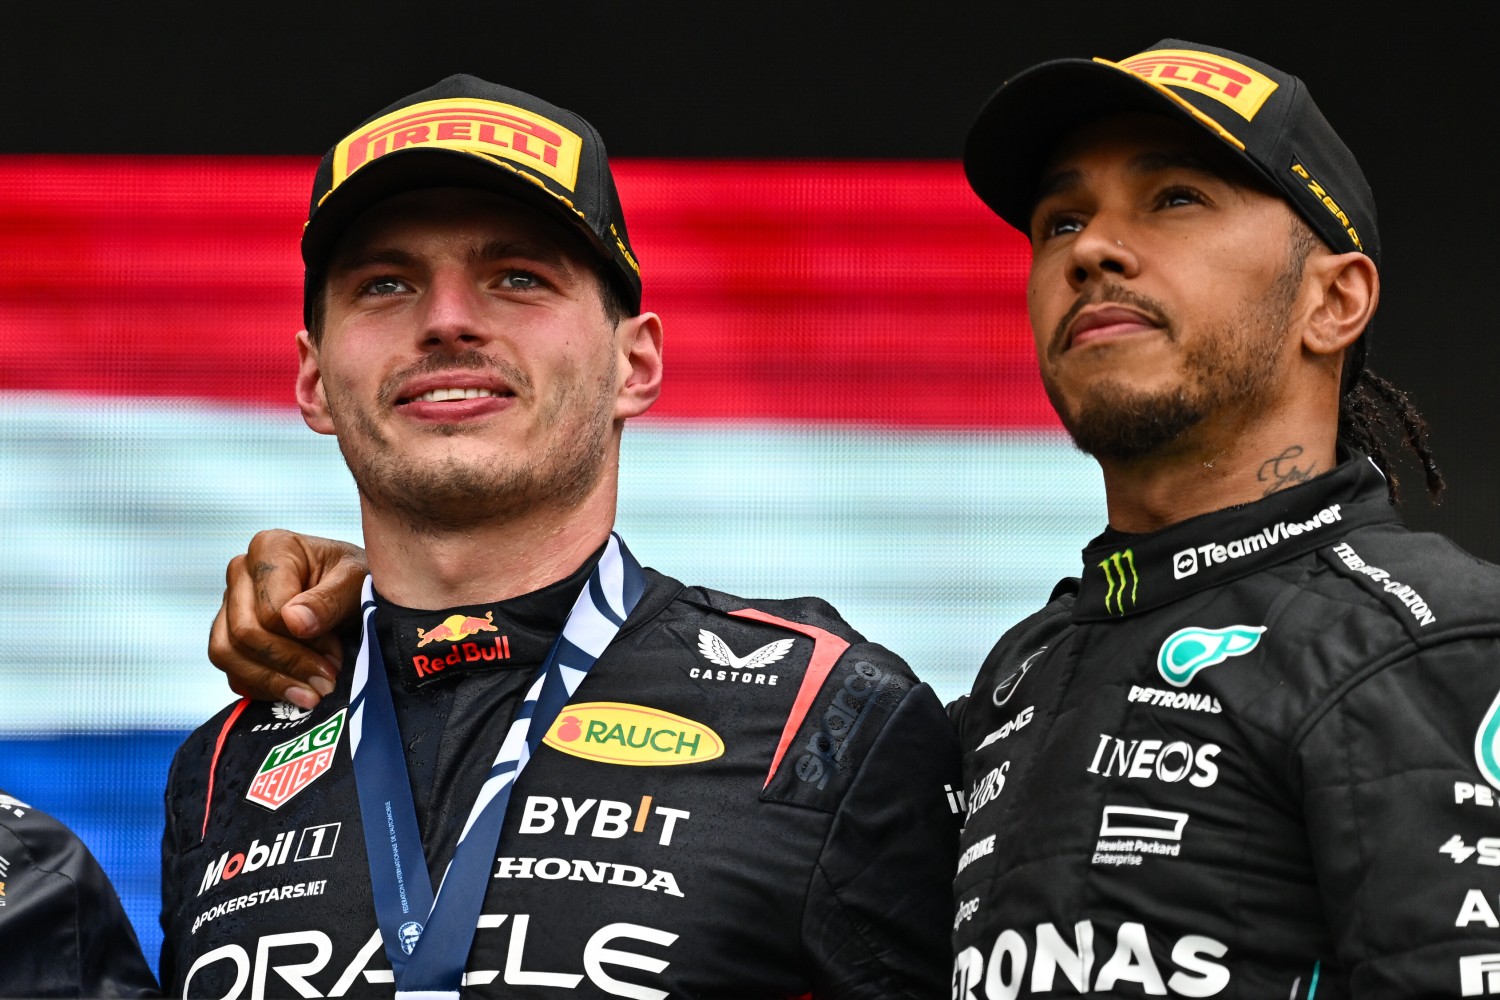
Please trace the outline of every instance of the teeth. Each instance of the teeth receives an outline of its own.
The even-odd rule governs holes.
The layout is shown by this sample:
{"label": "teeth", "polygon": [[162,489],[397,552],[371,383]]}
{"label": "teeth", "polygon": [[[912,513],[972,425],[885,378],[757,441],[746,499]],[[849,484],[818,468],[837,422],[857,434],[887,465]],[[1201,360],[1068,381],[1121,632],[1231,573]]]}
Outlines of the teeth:
{"label": "teeth", "polygon": [[494,391],[482,388],[439,388],[424,393],[416,397],[414,401],[429,402],[435,402],[492,397],[496,395]]}

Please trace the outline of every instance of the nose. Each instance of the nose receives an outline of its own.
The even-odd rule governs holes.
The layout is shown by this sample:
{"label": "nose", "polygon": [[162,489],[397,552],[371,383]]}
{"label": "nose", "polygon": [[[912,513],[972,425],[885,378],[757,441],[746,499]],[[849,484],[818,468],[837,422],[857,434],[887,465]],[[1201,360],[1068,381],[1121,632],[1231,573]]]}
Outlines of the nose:
{"label": "nose", "polygon": [[464,350],[477,346],[486,339],[481,315],[482,294],[462,268],[439,268],[433,272],[423,298],[423,313],[421,330],[422,346],[430,350]]}
{"label": "nose", "polygon": [[1110,225],[1108,221],[1095,216],[1075,238],[1071,244],[1068,272],[1070,285],[1078,291],[1109,276],[1132,277],[1139,273],[1140,261],[1122,227]]}

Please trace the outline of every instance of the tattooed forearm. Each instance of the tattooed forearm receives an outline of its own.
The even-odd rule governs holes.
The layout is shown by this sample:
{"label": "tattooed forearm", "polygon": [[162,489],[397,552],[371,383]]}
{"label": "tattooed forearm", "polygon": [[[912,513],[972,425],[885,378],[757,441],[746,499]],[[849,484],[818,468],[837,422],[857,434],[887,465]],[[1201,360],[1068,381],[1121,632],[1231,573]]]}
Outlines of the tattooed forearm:
{"label": "tattooed forearm", "polygon": [[1287,447],[1282,453],[1264,461],[1257,472],[1257,481],[1268,484],[1263,496],[1267,496],[1282,489],[1312,479],[1317,471],[1316,462],[1311,463],[1305,468],[1299,466],[1296,461],[1304,454],[1304,449],[1300,444]]}

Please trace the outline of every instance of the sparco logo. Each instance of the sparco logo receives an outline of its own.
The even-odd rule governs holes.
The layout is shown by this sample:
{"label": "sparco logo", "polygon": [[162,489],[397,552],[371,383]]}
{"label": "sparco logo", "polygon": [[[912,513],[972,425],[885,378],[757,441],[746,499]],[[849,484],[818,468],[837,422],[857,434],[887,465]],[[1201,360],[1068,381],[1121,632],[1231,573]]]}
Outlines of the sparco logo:
{"label": "sparco logo", "polygon": [[825,787],[832,773],[836,772],[851,740],[855,738],[869,710],[877,701],[875,696],[889,684],[900,682],[898,677],[868,661],[858,660],[824,713],[819,725],[807,742],[804,753],[797,762],[795,772],[801,781],[816,784],[820,790]]}
{"label": "sparco logo", "polygon": [[341,824],[333,823],[303,829],[299,836],[297,830],[282,832],[263,845],[257,838],[243,851],[226,851],[216,860],[208,864],[198,892],[200,896],[223,881],[233,880],[237,875],[286,864],[289,860],[297,862],[330,858],[334,854]]}
{"label": "sparco logo", "polygon": [[1198,572],[1200,565],[1210,567],[1268,549],[1283,541],[1341,521],[1340,504],[1334,504],[1321,510],[1305,521],[1277,522],[1252,535],[1225,543],[1210,543],[1182,550],[1173,557],[1174,578],[1179,580]]}
{"label": "sparco logo", "polygon": [[1132,549],[1115,552],[1098,564],[1104,574],[1106,585],[1104,604],[1106,612],[1123,615],[1127,607],[1134,607],[1137,601],[1139,581]]}

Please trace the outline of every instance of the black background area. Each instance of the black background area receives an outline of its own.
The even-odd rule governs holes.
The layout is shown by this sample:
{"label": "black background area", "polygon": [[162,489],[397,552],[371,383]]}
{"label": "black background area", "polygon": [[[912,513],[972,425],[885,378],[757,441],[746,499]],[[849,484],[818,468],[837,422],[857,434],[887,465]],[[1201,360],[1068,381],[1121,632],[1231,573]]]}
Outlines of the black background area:
{"label": "black background area", "polygon": [[1407,466],[1408,520],[1441,531],[1488,558],[1500,558],[1500,534],[1494,527],[1500,475],[1487,455],[1494,404],[1490,386],[1500,355],[1492,319],[1490,235],[1498,220],[1492,158],[1500,11],[1495,5],[1142,3],[883,2],[715,3],[556,0],[532,2],[305,2],[295,3],[36,3],[8,6],[0,39],[0,153],[320,154],[332,139],[387,102],[460,70],[534,92],[582,113],[600,127],[616,157],[681,157],[953,159],[975,111],[1005,76],[1044,57],[1105,55],[1117,59],[1170,35],[1242,51],[1298,74],[1362,162],[1377,195],[1384,249],[1384,295],[1371,364],[1411,391],[1431,420],[1435,448],[1450,477],[1450,497],[1436,509],[1423,500],[1419,472]]}

